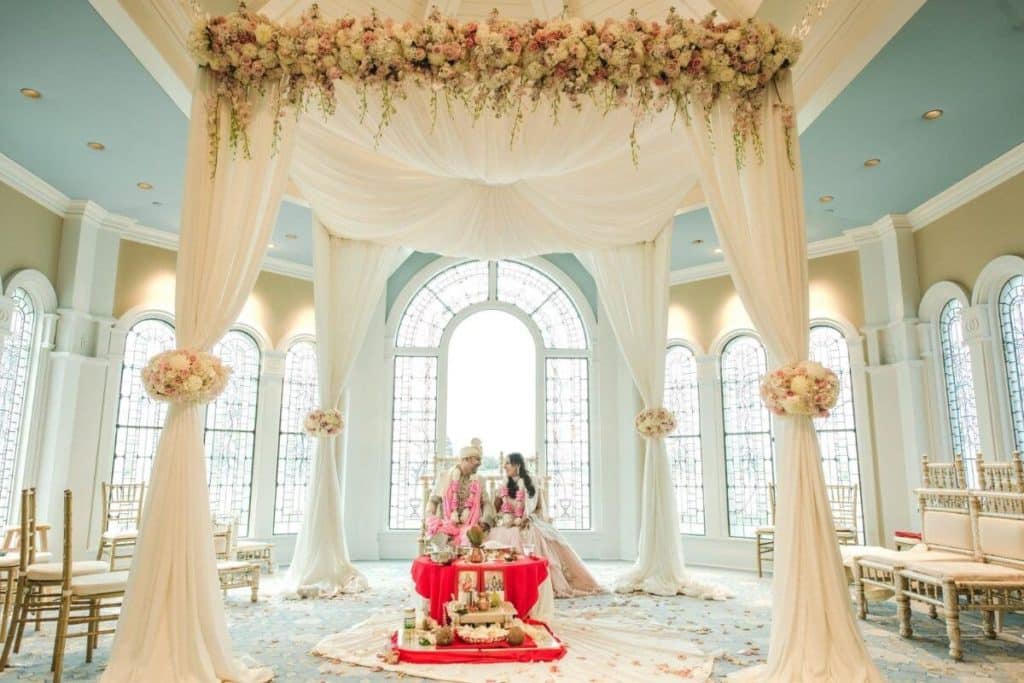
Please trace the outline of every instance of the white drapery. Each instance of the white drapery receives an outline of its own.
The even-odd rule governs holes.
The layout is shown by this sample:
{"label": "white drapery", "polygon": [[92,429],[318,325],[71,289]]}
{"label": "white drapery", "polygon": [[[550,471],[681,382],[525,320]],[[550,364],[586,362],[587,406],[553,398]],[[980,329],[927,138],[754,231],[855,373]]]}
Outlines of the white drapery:
{"label": "white drapery", "polygon": [[[687,131],[702,173],[702,183],[728,267],[742,302],[763,339],[771,362],[778,365],[807,359],[809,327],[808,280],[801,169],[796,135],[792,141],[793,169],[787,155],[785,130],[775,108],[793,102],[790,74],[779,75],[776,89],[766,89],[760,120],[765,157],[761,162],[750,149],[745,167],[738,169],[733,158],[732,118],[728,101],[717,102],[711,111],[710,140],[705,126],[695,125]],[[772,626],[768,664],[741,672],[737,679],[753,681],[858,683],[883,680],[869,657],[852,612],[825,487],[816,432],[810,417],[787,417],[775,419],[777,472]]]}
{"label": "white drapery", "polygon": [[[347,385],[356,358],[363,344],[377,302],[381,298],[387,280],[405,249],[366,242],[355,242],[331,235],[318,221],[314,219],[314,298],[317,338],[320,407],[324,409],[336,408],[347,418]],[[350,562],[344,536],[342,491],[339,467],[343,467],[347,430],[342,435],[317,439],[316,454],[310,476],[304,514],[289,572],[289,580],[296,588],[314,586],[327,594],[366,590],[367,581]]]}
{"label": "white drapery", "polygon": [[[246,681],[266,677],[267,672],[247,670],[233,659],[217,576],[202,430],[204,405],[170,405],[153,464],[139,537],[110,660],[102,679],[108,682],[151,682]],[[285,135],[275,155],[271,153],[273,118],[265,98],[255,102],[249,132],[252,142],[252,159],[234,157],[228,149],[229,117],[224,106],[219,120],[220,156],[215,177],[210,177],[206,100],[213,87],[211,79],[200,70],[193,99],[176,280],[176,331],[178,348],[209,351],[237,317],[257,278],[285,187],[291,154],[290,121],[284,121]]]}

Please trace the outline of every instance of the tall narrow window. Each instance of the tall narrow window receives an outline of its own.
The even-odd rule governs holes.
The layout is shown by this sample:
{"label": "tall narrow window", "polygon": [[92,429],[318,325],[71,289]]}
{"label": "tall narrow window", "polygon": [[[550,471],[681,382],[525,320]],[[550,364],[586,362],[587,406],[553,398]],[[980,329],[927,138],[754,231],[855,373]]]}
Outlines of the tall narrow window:
{"label": "tall narrow window", "polygon": [[[848,346],[842,333],[832,325],[820,324],[812,327],[810,333],[810,359],[818,362],[835,372],[840,382],[840,390],[837,402],[827,418],[815,418],[814,422],[818,437],[825,481],[831,485],[856,485],[861,497],[855,414],[852,386],[852,374]],[[858,532],[863,541],[863,507],[858,500],[857,516],[859,520]]]}
{"label": "tall narrow window", "polygon": [[305,434],[303,425],[306,414],[319,404],[317,358],[316,345],[310,341],[299,341],[291,345],[286,355],[279,434],[274,521],[274,534],[289,534],[298,532],[303,518],[306,494],[312,461],[317,441]]}
{"label": "tall narrow window", "polygon": [[230,517],[236,519],[238,536],[247,536],[251,495],[261,354],[256,341],[247,333],[231,329],[212,351],[232,370],[227,388],[207,409],[205,435],[211,512],[219,517]]}
{"label": "tall narrow window", "polygon": [[423,502],[421,477],[433,474],[434,456],[436,450],[437,406],[437,358],[424,356],[396,356],[394,366],[390,508],[390,524],[392,528],[418,528],[421,519]]}
{"label": "tall narrow window", "polygon": [[1018,275],[1009,279],[1002,289],[999,298],[999,314],[1004,356],[1015,445],[1016,450],[1024,450],[1024,275]]}
{"label": "tall narrow window", "polygon": [[980,450],[980,435],[970,354],[964,335],[963,324],[963,305],[958,299],[950,299],[942,309],[939,321],[940,338],[949,423],[953,452],[963,456],[968,484],[974,487],[976,475],[975,470],[976,455]]}
{"label": "tall narrow window", "polygon": [[767,362],[764,348],[756,338],[743,334],[730,340],[722,352],[721,362],[727,501],[730,536],[753,538],[756,528],[770,523],[769,485],[774,482],[774,456],[770,414],[761,401],[759,391],[760,378],[767,372]]}
{"label": "tall narrow window", "polygon": [[134,324],[127,334],[121,375],[119,400],[115,429],[115,446],[111,482],[117,484],[147,483],[166,414],[166,403],[153,401],[146,393],[141,380],[141,373],[150,358],[158,353],[172,349],[175,345],[174,329],[170,324],[158,319],[150,318],[141,320]]}
{"label": "tall narrow window", "polygon": [[697,362],[692,350],[680,344],[675,344],[667,348],[664,405],[676,415],[677,429],[666,438],[666,446],[672,469],[681,533],[701,535],[705,533],[704,505]]}
{"label": "tall narrow window", "polygon": [[35,347],[37,312],[30,295],[23,288],[15,288],[11,295],[13,307],[10,331],[4,341],[0,361],[0,529],[10,523],[14,494],[18,486],[18,468],[23,448],[26,404],[28,399]]}

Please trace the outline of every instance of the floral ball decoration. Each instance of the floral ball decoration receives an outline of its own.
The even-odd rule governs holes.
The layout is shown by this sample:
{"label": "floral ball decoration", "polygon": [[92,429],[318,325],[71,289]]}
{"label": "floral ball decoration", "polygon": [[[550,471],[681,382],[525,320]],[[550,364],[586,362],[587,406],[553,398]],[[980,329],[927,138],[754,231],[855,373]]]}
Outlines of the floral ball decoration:
{"label": "floral ball decoration", "polygon": [[762,377],[760,389],[762,401],[773,414],[780,416],[801,415],[815,417],[828,417],[830,409],[836,405],[840,388],[839,379],[833,371],[814,361],[801,361],[783,366]]}
{"label": "floral ball decoration", "polygon": [[673,412],[663,407],[643,409],[635,418],[635,427],[637,432],[646,438],[663,438],[675,430],[677,426],[677,422]]}
{"label": "floral ball decoration", "polygon": [[304,423],[304,428],[307,434],[316,437],[331,437],[340,433],[344,427],[344,420],[340,411],[336,409],[315,409],[306,415]]}
{"label": "floral ball decoration", "polygon": [[226,387],[232,370],[224,365],[218,357],[208,352],[183,349],[176,349],[163,352],[151,358],[142,372],[142,379],[144,387],[149,396],[155,400],[176,403],[207,403],[213,401]]}

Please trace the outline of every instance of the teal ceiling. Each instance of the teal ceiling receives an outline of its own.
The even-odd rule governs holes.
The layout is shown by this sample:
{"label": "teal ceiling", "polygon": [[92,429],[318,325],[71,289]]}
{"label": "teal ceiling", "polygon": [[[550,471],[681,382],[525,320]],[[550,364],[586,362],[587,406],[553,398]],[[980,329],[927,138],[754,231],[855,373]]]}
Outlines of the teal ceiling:
{"label": "teal ceiling", "polygon": [[[887,213],[905,213],[1024,140],[1024,30],[1024,4],[1019,0],[929,0],[801,136],[809,240],[834,237],[846,229],[870,223]],[[181,201],[187,119],[86,0],[37,0],[6,4],[0,36],[0,151],[72,198],[90,198],[111,211],[163,230],[176,231]],[[676,269],[720,260],[709,213],[705,209],[676,217],[672,264]],[[309,210],[286,202],[276,227],[274,256],[306,264],[311,262]],[[937,106],[946,112],[937,122],[922,121],[920,113]],[[42,100],[28,100],[18,93],[25,86],[42,91]],[[89,140],[104,142],[108,149],[98,153],[85,147]],[[874,156],[882,159],[880,167],[864,168],[863,161]],[[836,201],[824,206],[816,198],[834,194]],[[153,191],[138,190],[138,181],[153,183]]]}

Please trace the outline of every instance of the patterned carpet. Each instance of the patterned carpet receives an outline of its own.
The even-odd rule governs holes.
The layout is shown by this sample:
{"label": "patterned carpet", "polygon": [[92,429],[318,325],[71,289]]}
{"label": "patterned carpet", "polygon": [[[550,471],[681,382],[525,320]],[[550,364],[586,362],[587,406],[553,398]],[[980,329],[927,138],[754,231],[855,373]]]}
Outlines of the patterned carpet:
{"label": "patterned carpet", "polygon": [[[382,672],[339,666],[307,654],[322,637],[352,625],[381,609],[397,612],[412,597],[407,562],[359,563],[374,589],[365,594],[324,601],[286,601],[277,594],[277,576],[265,579],[259,604],[249,604],[247,590],[234,591],[227,600],[227,615],[236,653],[248,661],[272,667],[278,681],[313,682],[379,680],[390,678]],[[617,613],[645,613],[653,620],[678,628],[680,636],[717,655],[714,674],[718,678],[738,668],[762,661],[767,654],[770,613],[769,579],[758,579],[752,573],[695,569],[701,579],[729,585],[739,597],[725,602],[705,602],[689,598],[607,595],[556,602],[556,609],[613,617]],[[914,615],[915,639],[899,638],[893,602],[872,606],[872,614],[862,628],[872,654],[890,681],[970,682],[977,681],[1024,681],[1024,615],[1009,616],[1003,635],[997,640],[984,639],[977,617],[963,618],[965,663],[955,663],[948,659],[944,623],[921,614]],[[47,681],[53,629],[29,633],[14,665],[1,676],[4,680]],[[84,640],[72,640],[66,660],[65,680],[97,680],[110,648],[110,637],[104,639],[93,664],[84,664]],[[601,582],[609,583],[627,564],[619,562],[597,562],[590,564]]]}

